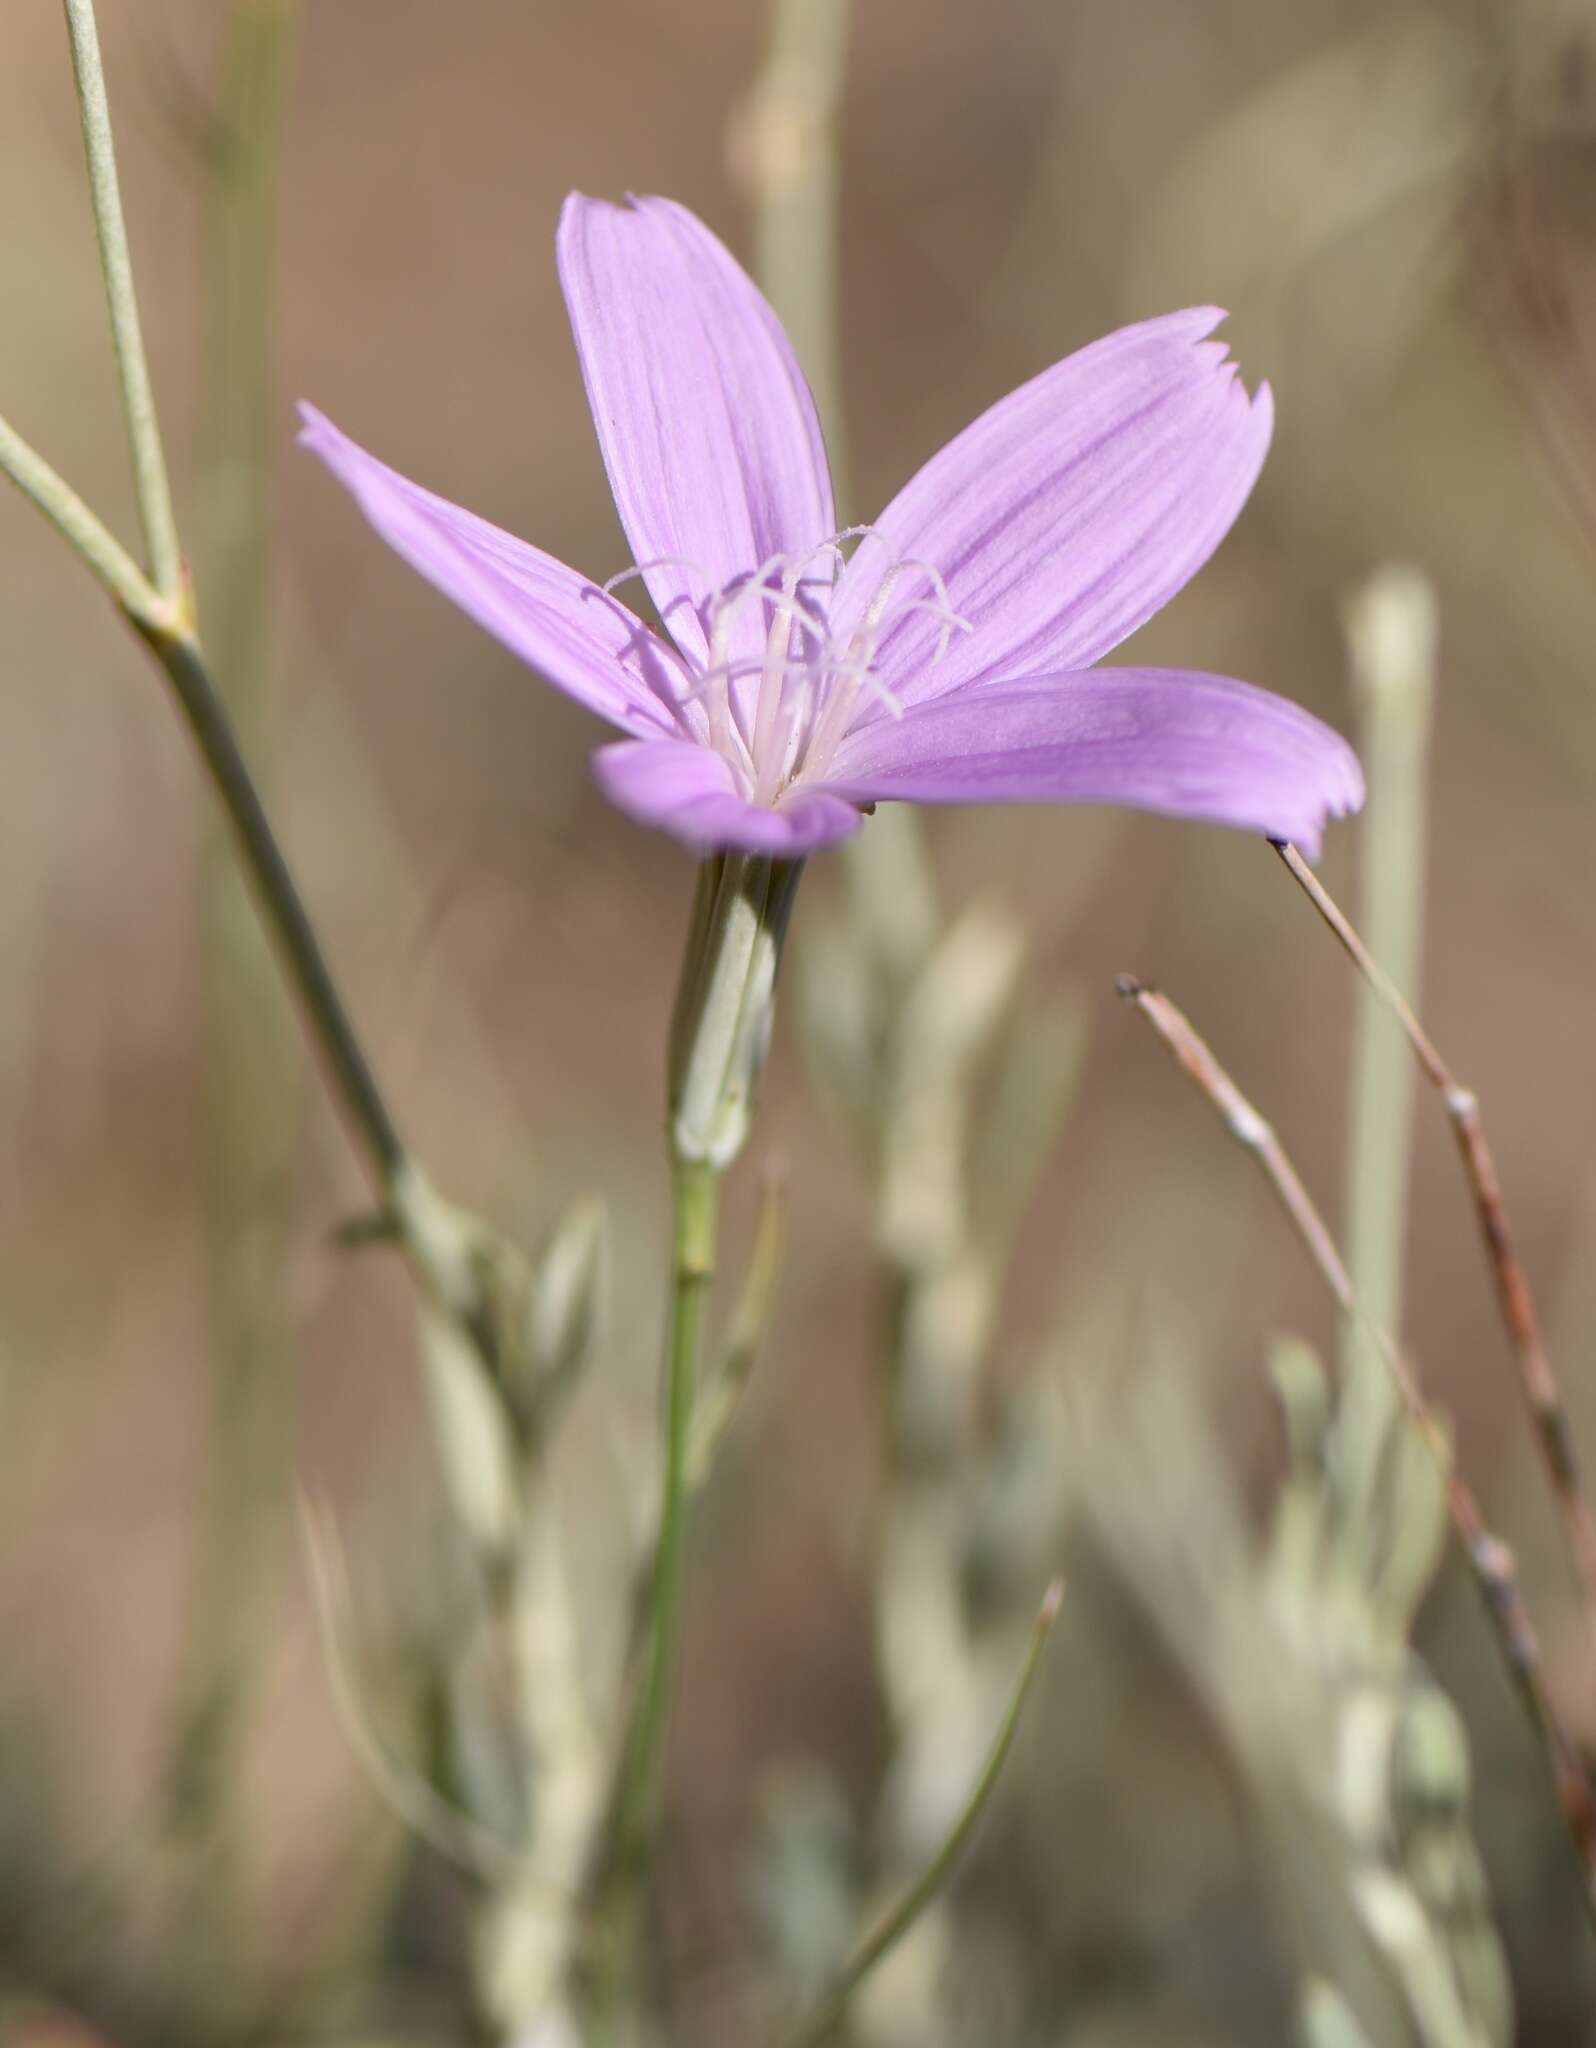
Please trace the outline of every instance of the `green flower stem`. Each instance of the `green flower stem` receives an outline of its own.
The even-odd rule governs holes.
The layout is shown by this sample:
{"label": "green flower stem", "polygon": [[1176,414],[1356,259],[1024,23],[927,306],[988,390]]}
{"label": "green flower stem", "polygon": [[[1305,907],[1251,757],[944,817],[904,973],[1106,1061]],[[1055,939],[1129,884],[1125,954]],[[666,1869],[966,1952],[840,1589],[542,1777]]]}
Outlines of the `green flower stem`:
{"label": "green flower stem", "polygon": [[622,1773],[615,1831],[619,1883],[635,1890],[653,1825],[661,1758],[680,1621],[684,1539],[688,1501],[688,1447],[695,1404],[706,1306],[715,1268],[720,1173],[706,1162],[677,1160],[674,1167],[674,1216],[662,1500],[649,1603],[648,1633],[636,1709]]}
{"label": "green flower stem", "polygon": [[689,1458],[706,1307],[715,1267],[720,1170],[708,1162],[673,1159],[674,1224],[665,1397],[665,1435],[660,1516],[646,1610],[642,1670],[618,1774],[607,1838],[593,1885],[594,1959],[590,1977],[592,2040],[608,2045],[621,2038],[625,2014],[635,1991],[642,1896],[658,1809],[660,1772],[679,1634],[686,1522],[691,1500]]}
{"label": "green flower stem", "polygon": [[87,161],[94,216],[150,574],[157,591],[169,601],[179,601],[184,588],[184,568],[142,336],[120,192],[93,0],[64,0]]}
{"label": "green flower stem", "polygon": [[792,2040],[788,2048],[820,2048],[841,2022],[851,1999],[865,1979],[908,1932],[947,1883],[999,1780],[1040,1666],[1042,1654],[1061,1607],[1064,1583],[1056,1579],[1049,1587],[1035,1621],[1022,1664],[987,1757],[967,1799],[943,1841],[923,1871],[855,1952],[820,2009]]}
{"label": "green flower stem", "polygon": [[640,1901],[658,1806],[658,1787],[681,1616],[684,1538],[693,1489],[693,1443],[701,1418],[698,1385],[706,1306],[714,1272],[720,1179],[746,1140],[771,1031],[779,953],[802,864],[728,852],[709,856],[700,867],[668,1046],[668,1139],[672,1171],[674,1219],[666,1373],[663,1466],[658,1532],[644,1618],[641,1672],[620,1761],[603,1852],[597,1861],[592,1889],[598,1958],[591,1980],[596,2040],[614,2040],[634,1984]]}
{"label": "green flower stem", "polygon": [[734,1312],[725,1352],[715,1376],[695,1402],[688,1458],[688,1486],[694,1492],[709,1478],[741,1407],[742,1401],[770,1331],[785,1246],[786,1224],[785,1170],[773,1164],[767,1168],[748,1267]]}

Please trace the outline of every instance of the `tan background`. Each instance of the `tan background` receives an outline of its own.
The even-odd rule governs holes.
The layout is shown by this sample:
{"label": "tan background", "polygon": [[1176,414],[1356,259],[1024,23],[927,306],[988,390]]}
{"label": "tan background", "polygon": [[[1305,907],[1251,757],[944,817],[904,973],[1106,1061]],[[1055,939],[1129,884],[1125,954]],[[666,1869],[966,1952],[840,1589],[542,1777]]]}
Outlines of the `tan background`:
{"label": "tan background", "polygon": [[[1595,1441],[1596,1221],[1593,562],[1578,506],[1596,448],[1591,335],[1596,19],[1581,5],[1399,7],[1251,0],[861,0],[845,123],[842,306],[852,464],[863,518],[944,438],[1024,375],[1125,318],[1217,299],[1244,368],[1274,382],[1281,425],[1258,495],[1213,567],[1135,643],[1140,657],[1234,671],[1350,724],[1336,609],[1351,583],[1392,555],[1436,577],[1444,619],[1424,1013],[1456,1067],[1479,1089],[1587,1441]],[[761,55],[760,9],[728,0],[621,0],[605,10],[501,1],[309,0],[282,181],[276,605],[265,753],[287,840],[405,1125],[442,1184],[530,1232],[585,1186],[611,1201],[621,1287],[604,1369],[634,1432],[647,1423],[665,1195],[657,1142],[660,1045],[691,876],[685,856],[606,812],[584,770],[597,731],[408,575],[290,440],[300,394],[407,472],[602,576],[624,565],[554,276],[552,230],[566,190],[669,192],[746,252],[747,204],[728,167],[727,127]],[[0,1947],[29,1962],[27,1898],[138,1816],[168,1736],[204,1469],[208,1341],[196,1108],[196,866],[208,801],[160,687],[78,568],[12,494],[0,504],[0,1702],[10,1827]],[[1335,1206],[1351,991],[1340,961],[1261,844],[1188,826],[1036,812],[938,818],[932,840],[950,898],[993,892],[1034,921],[1038,986],[1085,991],[1094,1035],[1082,1097],[1020,1247],[1004,1361],[1146,1294],[1176,1304],[1245,1470],[1275,1456],[1261,1342],[1283,1322],[1328,1339],[1328,1309],[1247,1170],[1112,998],[1116,969],[1152,975],[1187,1004]],[[879,1463],[867,1187],[842,1133],[819,1117],[785,1029],[760,1140],[793,1156],[795,1264],[739,1464],[707,1523],[675,1758],[691,1820],[681,1866],[705,1981],[736,1952],[736,1865],[761,1760],[802,1746],[867,1788],[877,1755],[861,1572]],[[1091,1594],[1065,1625],[1011,1888],[1037,1925],[1038,1995],[1085,2017],[1123,1981],[1166,1986],[1193,2038],[1274,2039],[1279,1978],[1211,1758],[1148,1645],[1089,1621]],[[52,7],[8,0],[0,26],[0,406],[129,535],[133,531],[61,23]],[[290,1276],[293,1467],[335,1498],[370,1559],[421,1548],[432,1467],[413,1386],[407,1293],[380,1257],[340,1261],[325,1234],[362,1191],[324,1090],[306,1079]],[[220,9],[194,0],[108,0],[102,21],[147,326],[183,507],[198,424],[200,216],[186,118],[214,81]],[[1429,1102],[1419,1116],[1409,1331],[1485,1498],[1522,1547],[1569,1710],[1589,1730],[1557,1563],[1445,1132]],[[251,1869],[267,1952],[292,1959],[373,1804],[327,1707],[284,1481],[250,1741]],[[1462,1592],[1443,1598],[1445,1657],[1475,1716],[1491,1852],[1521,1965],[1526,2041],[1572,2041],[1591,1952],[1484,1640]],[[148,2039],[149,1931],[122,1925],[65,1974]],[[450,1915],[434,1891],[437,1926],[409,1934],[405,1969],[444,1974]],[[1357,834],[1340,830],[1325,872],[1350,893]],[[837,875],[817,859],[804,895],[834,895]]]}

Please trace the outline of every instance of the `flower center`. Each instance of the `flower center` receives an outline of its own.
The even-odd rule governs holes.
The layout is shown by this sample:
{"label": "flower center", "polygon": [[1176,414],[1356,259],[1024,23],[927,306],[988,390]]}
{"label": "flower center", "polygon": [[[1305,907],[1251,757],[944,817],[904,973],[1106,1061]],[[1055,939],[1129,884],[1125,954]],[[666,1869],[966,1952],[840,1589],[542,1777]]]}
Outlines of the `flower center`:
{"label": "flower center", "polygon": [[[952,607],[942,576],[932,564],[906,556],[888,564],[861,619],[844,635],[835,634],[827,617],[837,569],[847,563],[846,542],[883,537],[870,526],[844,529],[804,554],[778,554],[726,583],[701,607],[709,646],[707,665],[682,691],[682,701],[704,704],[710,744],[729,762],[747,798],[771,806],[797,779],[820,780],[863,695],[869,693],[896,718],[903,710],[875,669],[877,653],[891,627],[907,612],[930,612],[941,626],[932,664],[944,658],[954,633],[971,627]],[[750,656],[749,614],[762,624],[763,655]],[[606,590],[642,570],[636,567],[605,584]]]}

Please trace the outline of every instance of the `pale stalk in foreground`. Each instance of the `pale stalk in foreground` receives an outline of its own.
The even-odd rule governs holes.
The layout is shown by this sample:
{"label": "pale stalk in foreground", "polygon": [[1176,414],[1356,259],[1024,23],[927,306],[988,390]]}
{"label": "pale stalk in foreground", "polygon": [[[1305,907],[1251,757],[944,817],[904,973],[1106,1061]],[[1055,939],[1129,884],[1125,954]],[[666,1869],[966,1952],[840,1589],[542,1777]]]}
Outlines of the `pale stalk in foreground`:
{"label": "pale stalk in foreground", "polygon": [[[1362,585],[1346,608],[1344,626],[1359,713],[1359,736],[1368,789],[1360,840],[1359,877],[1362,914],[1372,947],[1400,988],[1418,987],[1423,919],[1427,755],[1436,659],[1436,607],[1433,589],[1417,570],[1388,565]],[[1356,1018],[1342,1230],[1349,1273],[1370,1322],[1401,1338],[1403,1272],[1412,1125],[1413,1070],[1399,1028],[1373,990],[1364,986]],[[1370,1505],[1381,1479],[1376,1450],[1395,1421],[1395,1399],[1389,1375],[1358,1328],[1349,1323],[1342,1333],[1339,1481],[1348,1493],[1343,1537],[1354,1547],[1375,1541]]]}

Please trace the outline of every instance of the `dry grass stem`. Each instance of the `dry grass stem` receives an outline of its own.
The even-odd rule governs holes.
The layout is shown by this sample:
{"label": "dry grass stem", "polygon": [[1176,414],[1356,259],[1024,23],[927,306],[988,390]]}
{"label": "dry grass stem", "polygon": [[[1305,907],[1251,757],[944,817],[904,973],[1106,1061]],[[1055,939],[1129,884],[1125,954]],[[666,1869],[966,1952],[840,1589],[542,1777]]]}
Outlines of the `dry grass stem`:
{"label": "dry grass stem", "polygon": [[[1449,1518],[1478,1588],[1505,1663],[1542,1738],[1562,1812],[1584,1874],[1587,1908],[1596,1920],[1596,1804],[1584,1765],[1546,1690],[1538,1639],[1524,1604],[1512,1550],[1489,1530],[1474,1494],[1453,1469],[1448,1439],[1426,1404],[1407,1361],[1387,1332],[1370,1326],[1366,1332],[1384,1357],[1407,1414],[1445,1473]],[[1213,1105],[1228,1129],[1251,1152],[1339,1305],[1350,1316],[1360,1316],[1350,1277],[1324,1221],[1269,1126],[1232,1081],[1205,1042],[1171,1000],[1129,975],[1118,979],[1117,991],[1147,1019],[1188,1077]]]}
{"label": "dry grass stem", "polygon": [[1586,1495],[1567,1411],[1544,1341],[1537,1310],[1509,1223],[1494,1158],[1484,1132],[1475,1095],[1457,1081],[1410,1006],[1293,845],[1276,842],[1281,859],[1370,986],[1399,1021],[1421,1069],[1443,1103],[1462,1160],[1520,1382],[1571,1555],[1583,1589],[1588,1621],[1596,1632],[1596,1520]]}

